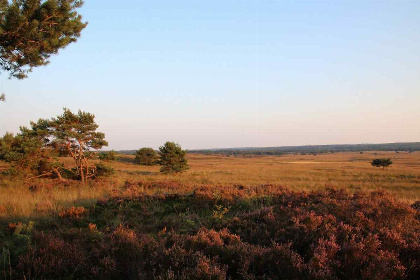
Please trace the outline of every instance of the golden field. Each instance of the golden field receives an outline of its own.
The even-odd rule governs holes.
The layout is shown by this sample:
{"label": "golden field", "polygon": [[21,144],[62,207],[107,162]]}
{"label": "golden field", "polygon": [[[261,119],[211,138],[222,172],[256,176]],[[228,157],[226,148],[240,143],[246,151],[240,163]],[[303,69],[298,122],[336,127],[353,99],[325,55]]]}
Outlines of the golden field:
{"label": "golden field", "polygon": [[[133,162],[134,156],[120,155],[116,162],[105,162],[116,170],[116,174],[109,178],[102,179],[82,185],[74,180],[64,184],[56,180],[42,179],[25,180],[6,176],[0,177],[0,217],[30,217],[56,213],[73,205],[80,206],[90,206],[99,199],[120,195],[126,182],[176,182],[185,186],[182,192],[192,191],[195,187],[204,185],[211,186],[241,185],[245,187],[268,184],[282,186],[297,191],[322,189],[326,187],[344,188],[352,192],[362,190],[366,191],[383,190],[391,193],[401,200],[411,203],[420,199],[420,152],[407,153],[403,152],[366,152],[362,153],[341,153],[310,155],[252,156],[237,156],[188,154],[189,170],[181,174],[161,174],[158,166],[140,166]],[[394,164],[385,170],[371,166],[370,161],[374,158],[386,158],[392,158]],[[158,188],[143,190],[147,194],[171,192],[178,192],[174,190],[164,190]],[[65,165],[72,165],[72,159],[64,158]],[[7,168],[7,164],[1,161],[0,169]]]}

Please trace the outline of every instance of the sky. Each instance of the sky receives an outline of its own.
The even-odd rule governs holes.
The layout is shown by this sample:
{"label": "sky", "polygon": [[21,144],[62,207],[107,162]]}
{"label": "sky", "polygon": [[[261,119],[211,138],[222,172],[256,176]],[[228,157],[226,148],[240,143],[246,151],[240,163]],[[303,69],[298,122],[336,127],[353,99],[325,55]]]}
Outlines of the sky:
{"label": "sky", "polygon": [[20,126],[29,126],[29,122],[61,115],[65,106],[73,111],[81,110],[95,114],[100,131],[105,133],[110,149],[120,150],[147,147],[157,148],[167,141],[174,141],[186,149],[371,143],[420,142],[420,1],[257,1],[221,0],[168,1],[86,0],[80,12],[88,25],[76,43],[70,45],[51,58],[51,63],[44,67],[35,68],[26,80],[9,79],[8,73],[0,71],[0,91],[6,94],[7,102],[0,102],[0,136],[7,131],[17,133]]}

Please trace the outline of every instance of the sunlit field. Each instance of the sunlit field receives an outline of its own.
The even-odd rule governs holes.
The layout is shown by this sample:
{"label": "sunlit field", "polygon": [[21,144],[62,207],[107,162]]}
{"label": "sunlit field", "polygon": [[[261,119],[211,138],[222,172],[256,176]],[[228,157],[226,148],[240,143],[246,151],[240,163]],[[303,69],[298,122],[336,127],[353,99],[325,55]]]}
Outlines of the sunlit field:
{"label": "sunlit field", "polygon": [[[43,179],[23,180],[25,179],[5,176],[1,177],[0,186],[0,217],[19,217],[42,216],[56,213],[72,205],[92,205],[96,200],[120,195],[127,191],[124,186],[141,182],[178,182],[183,188],[166,190],[160,187],[137,190],[146,194],[165,193],[183,193],[192,192],[195,188],[203,185],[222,188],[226,186],[240,186],[247,187],[263,185],[276,185],[297,191],[323,190],[327,187],[343,188],[350,192],[383,190],[389,192],[401,201],[411,203],[420,199],[420,152],[407,153],[383,152],[364,152],[363,154],[357,153],[342,153],[311,155],[253,156],[198,155],[189,153],[188,158],[190,168],[186,173],[165,175],[159,172],[159,166],[141,166],[134,163],[134,156],[124,155],[119,155],[118,160],[104,162],[116,169],[116,174],[109,178],[105,178],[83,185],[77,181],[70,181],[63,183],[57,180]],[[370,161],[376,157],[391,157],[394,163],[388,168],[384,170],[371,166]],[[65,163],[72,164],[72,158],[62,158]],[[2,162],[0,168],[7,169],[7,164]]]}
{"label": "sunlit field", "polygon": [[[265,184],[272,184],[284,186],[292,190],[311,190],[330,187],[344,188],[353,192],[359,190],[384,190],[394,193],[398,198],[409,201],[419,200],[420,194],[420,153],[370,152],[362,153],[345,153],[313,155],[256,156],[242,157],[189,155],[189,163],[191,168],[188,172],[178,175],[160,175],[158,167],[145,168],[131,164],[115,163],[115,167],[119,172],[121,177],[130,180],[138,179],[150,181],[169,180],[188,184],[229,185],[240,184],[246,186]],[[391,157],[394,163],[391,167],[385,170],[373,167],[369,162],[376,157]]]}
{"label": "sunlit field", "polygon": [[[26,179],[10,176],[2,176],[0,190],[0,275],[5,279],[56,279],[62,277],[70,279],[330,279],[415,279],[420,270],[417,260],[420,253],[418,212],[420,192],[420,153],[383,153],[365,152],[340,154],[231,157],[188,154],[190,169],[185,173],[174,175],[161,175],[158,166],[147,167],[134,164],[133,156],[120,155],[117,161],[107,161],[117,172],[111,177],[96,179],[85,184],[72,180],[61,182],[57,179]],[[373,167],[369,162],[374,157],[391,157],[395,164],[384,170]],[[63,162],[70,166],[70,158],[62,158]],[[1,168],[8,168],[3,162]]]}

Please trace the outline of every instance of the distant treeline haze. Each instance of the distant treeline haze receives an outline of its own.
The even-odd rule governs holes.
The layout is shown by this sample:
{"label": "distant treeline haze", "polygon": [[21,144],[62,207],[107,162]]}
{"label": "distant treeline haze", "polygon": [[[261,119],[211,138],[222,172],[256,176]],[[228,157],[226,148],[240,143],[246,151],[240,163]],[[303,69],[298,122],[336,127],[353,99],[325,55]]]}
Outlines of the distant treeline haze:
{"label": "distant treeline haze", "polygon": [[[265,147],[258,147],[234,148],[212,149],[189,150],[188,153],[203,154],[216,154],[239,155],[278,155],[294,153],[305,154],[318,154],[325,153],[348,152],[382,151],[411,152],[420,151],[420,142],[413,142],[409,143],[396,143],[374,144],[356,144],[334,145],[320,145],[298,146]],[[134,154],[136,150],[123,150],[118,153],[129,154]]]}

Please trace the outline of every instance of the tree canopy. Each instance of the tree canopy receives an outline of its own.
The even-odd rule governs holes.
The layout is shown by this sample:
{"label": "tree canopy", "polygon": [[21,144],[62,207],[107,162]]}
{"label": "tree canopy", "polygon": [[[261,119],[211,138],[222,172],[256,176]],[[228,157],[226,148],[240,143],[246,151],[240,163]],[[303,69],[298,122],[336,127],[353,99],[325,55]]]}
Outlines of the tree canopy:
{"label": "tree canopy", "polygon": [[373,160],[372,159],[371,165],[377,167],[382,167],[382,169],[384,169],[389,166],[393,163],[391,159],[389,158],[378,158]]}
{"label": "tree canopy", "polygon": [[82,21],[82,17],[77,11],[84,3],[80,0],[15,0],[10,2],[6,0],[0,0],[0,68],[4,71],[9,72],[11,77],[15,77],[19,79],[25,78],[30,71],[35,67],[42,66],[48,64],[50,56],[57,53],[60,49],[77,40],[87,23]]}
{"label": "tree canopy", "polygon": [[137,150],[135,154],[135,161],[137,164],[149,166],[156,165],[158,160],[158,155],[156,151],[152,148],[142,148],[138,150]]}
{"label": "tree canopy", "polygon": [[39,119],[38,122],[31,122],[31,128],[21,127],[20,133],[15,136],[7,132],[2,139],[0,137],[0,158],[13,163],[18,167],[22,169],[29,169],[33,171],[38,171],[37,175],[44,175],[55,174],[61,179],[59,162],[56,157],[59,155],[69,155],[74,159],[76,167],[67,171],[74,174],[74,176],[85,182],[88,178],[96,176],[96,167],[89,164],[88,160],[94,156],[92,149],[96,150],[108,145],[104,133],[95,131],[98,127],[94,120],[95,116],[87,112],[80,111],[76,114],[65,108],[64,113],[56,118],[48,119]]}
{"label": "tree canopy", "polygon": [[88,159],[92,158],[95,155],[89,151],[92,149],[99,149],[109,144],[105,139],[105,134],[100,132],[95,132],[98,127],[94,120],[95,116],[93,114],[79,110],[77,114],[73,113],[68,109],[64,107],[64,113],[56,118],[52,118],[48,123],[49,133],[53,138],[51,144],[55,149],[66,152],[75,160],[77,171],[77,173],[82,181],[86,181],[89,177],[94,175],[94,168],[89,166]]}
{"label": "tree canopy", "polygon": [[50,146],[50,142],[46,120],[41,119],[36,123],[31,121],[31,128],[20,127],[20,133],[15,136],[10,133],[6,133],[0,140],[0,159],[2,159],[13,164],[13,166],[28,173],[36,173],[37,176],[55,175],[61,178],[59,170],[60,165],[56,158],[56,151]]}
{"label": "tree canopy", "polygon": [[160,158],[158,163],[161,165],[160,171],[164,173],[179,173],[189,169],[186,157],[186,151],[182,149],[179,145],[173,142],[167,142],[159,148],[159,154]]}

